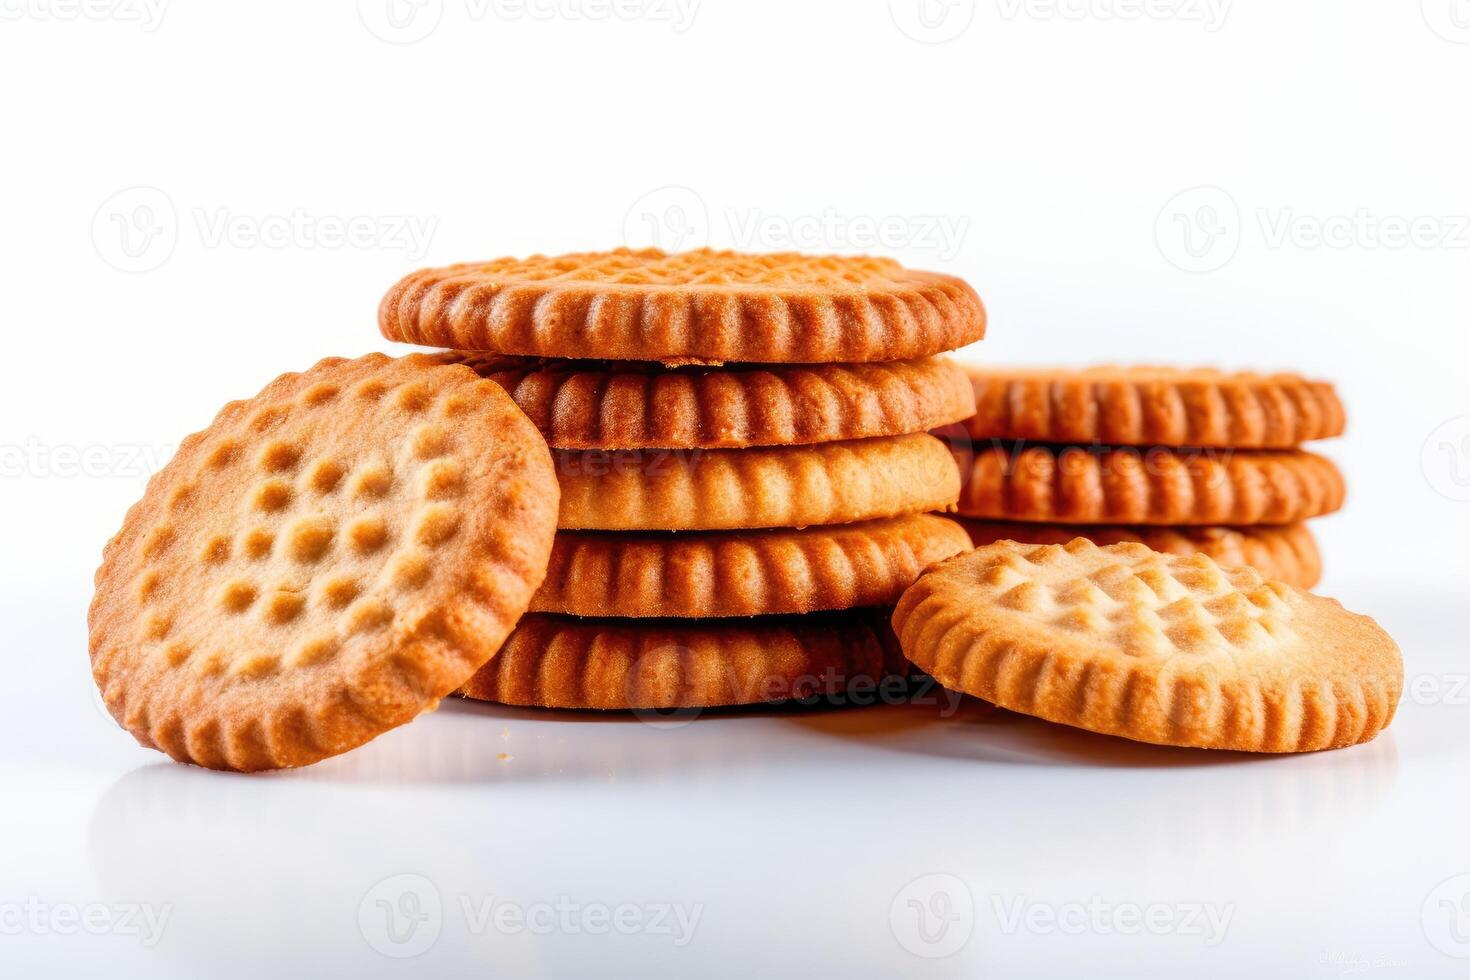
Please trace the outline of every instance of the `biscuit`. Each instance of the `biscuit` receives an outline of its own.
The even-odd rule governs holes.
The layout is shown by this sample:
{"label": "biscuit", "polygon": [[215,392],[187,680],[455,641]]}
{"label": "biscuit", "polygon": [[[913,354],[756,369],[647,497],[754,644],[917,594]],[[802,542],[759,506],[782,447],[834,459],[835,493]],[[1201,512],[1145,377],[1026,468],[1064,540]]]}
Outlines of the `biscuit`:
{"label": "biscuit", "polygon": [[974,413],[974,394],[963,370],[947,358],[934,357],[884,363],[777,366],[735,365],[670,369],[645,362],[613,363],[541,360],[452,351],[445,358],[459,359],[506,389],[554,447],[571,449],[714,448],[807,444],[922,432],[962,421]]}
{"label": "biscuit", "polygon": [[1372,619],[1345,611],[1339,603],[1264,578],[1255,568],[1221,569],[1208,555],[1165,556],[1133,542],[1102,547],[1079,537],[1065,546],[999,542],[947,561],[921,577],[902,598],[892,619],[905,655],[945,686],[1048,721],[1157,744],[1264,752],[1299,752],[1346,746],[1369,740],[1391,721],[1403,686],[1403,663],[1396,644]]}
{"label": "biscuit", "polygon": [[1203,552],[1223,566],[1251,565],[1267,578],[1310,590],[1321,578],[1322,564],[1315,538],[1303,523],[1234,528],[1213,526],[1181,527],[1034,524],[1014,522],[979,521],[961,518],[960,522],[978,547],[1006,539],[1029,544],[1065,544],[1079,535],[1101,546],[1128,541],[1142,543],[1156,551],[1180,555]]}
{"label": "biscuit", "polygon": [[934,510],[952,509],[959,491],[959,474],[949,450],[939,439],[922,434],[803,446],[713,450],[558,450],[554,454],[561,491],[560,527],[569,530],[719,530],[842,524]]}
{"label": "biscuit", "polygon": [[577,709],[628,709],[661,710],[723,706],[867,693],[909,673],[882,612],[860,611],[750,620],[654,621],[579,619],[541,614],[526,615],[496,657],[475,674],[460,692],[467,697],[513,705]]}
{"label": "biscuit", "polygon": [[531,602],[531,611],[594,617],[709,618],[801,613],[893,604],[923,569],[970,548],[969,536],[955,522],[934,515],[918,514],[863,523],[789,530],[634,535],[563,531],[556,536],[547,577]]}
{"label": "biscuit", "polygon": [[1017,447],[1000,446],[978,447],[966,467],[967,450],[957,449],[957,458],[967,477],[957,506],[960,514],[975,518],[1059,523],[1181,525],[1215,524],[1238,525],[1291,523],[1339,510],[1345,499],[1345,484],[1335,465],[1324,457],[1301,451],[1196,450],[1060,447]]}
{"label": "biscuit", "polygon": [[397,359],[372,354],[356,360],[326,359],[303,373],[281,375],[252,399],[226,404],[207,429],[186,438],[106,547],[88,620],[93,675],[111,714],[143,744],[204,767],[249,771],[305,765],[353,748],[433,707],[493,656],[542,581],[554,534],[558,492],[550,453],[534,427],[499,387],[461,366],[446,367],[424,354]]}
{"label": "biscuit", "polygon": [[890,259],[699,250],[668,255],[658,249],[613,251],[499,260],[420,270],[405,277],[386,294],[379,307],[379,328],[389,340],[506,354],[567,358],[657,361],[670,364],[738,362],[795,363],[892,361],[928,356],[982,339],[986,312],[974,290],[959,277],[907,269]]}
{"label": "biscuit", "polygon": [[967,427],[973,438],[1088,444],[1253,448],[1290,448],[1307,441],[1341,435],[1345,426],[1345,413],[1332,384],[1291,374],[1226,373],[1217,370],[1158,367],[1099,367],[1079,370],[983,368],[971,370],[978,411]]}

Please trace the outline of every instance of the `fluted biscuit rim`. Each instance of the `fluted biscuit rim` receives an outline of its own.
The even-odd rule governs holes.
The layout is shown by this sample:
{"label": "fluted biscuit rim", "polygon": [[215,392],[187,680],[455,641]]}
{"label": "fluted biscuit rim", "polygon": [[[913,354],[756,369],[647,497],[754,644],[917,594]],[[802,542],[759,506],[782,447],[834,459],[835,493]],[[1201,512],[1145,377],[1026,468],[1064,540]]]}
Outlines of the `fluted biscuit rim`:
{"label": "fluted biscuit rim", "polygon": [[448,361],[460,361],[506,389],[556,449],[708,448],[797,445],[916,433],[960,422],[974,413],[974,394],[964,371],[947,358],[935,357],[867,364],[689,366],[669,369],[640,362],[611,363],[544,359],[458,351],[442,355]]}
{"label": "fluted biscuit rim", "polygon": [[1328,458],[1300,450],[1189,450],[1164,448],[997,445],[953,448],[965,479],[956,512],[971,518],[1076,524],[1214,525],[1287,524],[1337,511],[1344,503],[1347,490],[1341,474]]}
{"label": "fluted biscuit rim", "polygon": [[964,527],[977,547],[1009,539],[1025,544],[1064,544],[1076,537],[1084,537],[1100,546],[1131,541],[1144,544],[1154,550],[1183,556],[1202,551],[1223,566],[1251,565],[1271,580],[1282,581],[1299,588],[1310,589],[1320,581],[1322,570],[1321,554],[1314,536],[1304,523],[1234,527],[1216,526],[1070,525],[954,518]]}
{"label": "fluted biscuit rim", "polygon": [[433,707],[493,655],[539,587],[554,534],[557,493],[550,454],[539,434],[501,389],[468,371],[419,354],[396,360],[377,353],[358,359],[326,358],[305,372],[282,374],[252,398],[226,404],[207,428],[185,438],[105,547],[88,618],[92,673],[110,713],[144,745],[205,767],[246,771],[303,766],[355,747]]}
{"label": "fluted biscuit rim", "polygon": [[649,711],[710,708],[831,697],[862,690],[870,692],[893,679],[901,680],[910,670],[887,625],[887,610],[852,611],[742,620],[663,621],[573,618],[541,613],[526,614],[498,653],[467,682],[459,693],[468,698],[524,707]]}
{"label": "fluted biscuit rim", "polygon": [[919,434],[800,446],[702,450],[558,450],[553,453],[561,489],[561,530],[643,531],[730,530],[845,524],[920,512],[952,510],[959,491],[959,473],[947,446],[929,434]]}
{"label": "fluted biscuit rim", "polygon": [[[626,249],[468,263],[412,272],[389,290],[379,305],[379,329],[389,340],[517,355],[691,363],[808,363],[891,361],[932,355],[980,340],[985,333],[985,308],[972,288],[956,276],[907,269],[890,259],[785,253],[751,254],[704,249],[681,253]],[[755,266],[766,266],[768,283],[761,283]],[[661,276],[683,282],[639,282]]]}
{"label": "fluted biscuit rim", "polygon": [[546,577],[531,603],[530,611],[592,617],[675,618],[715,618],[804,613],[869,606],[891,606],[924,569],[970,547],[969,536],[953,521],[927,513],[855,524],[755,531],[623,534],[614,532],[558,532]]}
{"label": "fluted biscuit rim", "polygon": [[1076,444],[1282,449],[1343,434],[1346,422],[1345,410],[1332,384],[1291,373],[1224,372],[1212,369],[1101,366],[1088,369],[968,367],[978,408],[966,427],[972,438],[1020,440]]}
{"label": "fluted biscuit rim", "polygon": [[[1265,578],[1252,568],[1222,569],[1206,555],[1168,556],[1131,542],[1099,548],[1081,537],[1064,546],[998,542],[950,560],[920,578],[895,609],[893,624],[905,655],[944,686],[1056,723],[1155,744],[1257,752],[1304,752],[1367,742],[1391,722],[1403,685],[1402,656],[1391,638],[1370,618],[1345,611],[1339,603]],[[1106,599],[1137,620],[1124,635],[1137,638],[1138,649],[1122,647],[1099,614]],[[1212,632],[1239,654],[1200,656],[1213,648]],[[1148,626],[1150,604],[1169,618]]]}

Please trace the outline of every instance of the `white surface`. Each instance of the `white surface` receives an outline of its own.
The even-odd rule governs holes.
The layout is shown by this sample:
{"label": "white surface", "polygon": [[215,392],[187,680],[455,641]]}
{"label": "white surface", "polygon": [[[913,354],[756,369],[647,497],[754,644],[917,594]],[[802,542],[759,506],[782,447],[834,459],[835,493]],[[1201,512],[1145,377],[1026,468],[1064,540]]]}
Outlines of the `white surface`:
{"label": "white surface", "polygon": [[[187,975],[477,973],[1053,975],[1463,975],[1470,941],[1467,874],[1466,532],[1470,530],[1470,349],[1463,95],[1470,80],[1470,13],[1461,1],[1152,3],[1140,19],[1091,3],[934,3],[927,32],[907,3],[702,2],[691,21],[515,15],[510,7],[429,0],[404,45],[379,40],[350,5],[168,3],[155,24],[122,19],[138,6],[3,0],[0,51],[6,145],[0,216],[7,350],[0,389],[5,680],[0,696],[0,974]],[[664,244],[882,252],[970,277],[991,306],[991,338],[966,356],[996,360],[1207,362],[1305,370],[1340,382],[1352,413],[1350,437],[1321,447],[1349,473],[1350,507],[1318,525],[1330,572],[1322,590],[1378,617],[1403,643],[1412,692],[1392,730],[1370,746],[1307,758],[1255,760],[1167,751],[1077,734],[966,705],[720,715],[675,728],[452,705],[351,755],[293,775],[239,778],[167,765],[103,720],[86,676],[84,611],[97,554],[166,447],[281,371],[382,346],[372,326],[377,296],[417,264],[645,241],[653,229]],[[1044,916],[1080,905],[1174,917],[1174,932],[1046,931]],[[403,873],[428,880],[442,913],[394,947],[377,900],[399,900]],[[478,921],[488,899],[531,913],[550,902],[555,928],[535,933]],[[168,916],[156,944],[112,916],[134,902]],[[1182,922],[1196,903],[1230,919],[1218,944]],[[683,946],[653,918],[661,904],[700,916]],[[634,934],[591,935],[601,913],[645,917]],[[953,917],[925,943],[910,898]],[[1417,221],[1418,243],[1383,246],[1382,231]],[[90,905],[95,933],[59,934]],[[332,244],[333,222],[353,226],[354,242]],[[366,22],[387,33],[374,0],[363,0]],[[1035,918],[1004,924],[1019,899]],[[861,237],[889,217],[883,242]]]}

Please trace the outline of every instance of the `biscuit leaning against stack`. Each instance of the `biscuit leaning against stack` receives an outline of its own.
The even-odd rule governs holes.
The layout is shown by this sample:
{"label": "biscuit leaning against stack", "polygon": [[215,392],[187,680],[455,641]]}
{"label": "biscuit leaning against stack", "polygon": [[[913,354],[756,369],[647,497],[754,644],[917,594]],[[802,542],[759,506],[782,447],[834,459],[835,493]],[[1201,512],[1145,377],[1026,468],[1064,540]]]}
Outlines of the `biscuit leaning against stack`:
{"label": "biscuit leaning against stack", "polygon": [[1321,561],[1316,542],[1302,521],[1340,509],[1346,490],[1333,462],[1298,448],[1305,442],[1342,434],[1344,411],[1331,385],[1290,374],[1267,375],[1148,367],[1101,367],[1088,369],[970,369],[978,410],[954,445],[966,481],[958,507],[977,546],[1007,539],[1036,544],[1063,544],[1079,534],[1097,543],[1140,542],[1158,551],[1184,555],[1202,551],[1224,565],[1252,565],[1273,579],[1308,589],[1320,579]]}
{"label": "biscuit leaning against stack", "polygon": [[545,582],[501,652],[463,687],[464,695],[511,704],[564,708],[678,709],[832,695],[907,672],[887,624],[890,607],[925,568],[970,547],[962,528],[928,512],[952,510],[960,478],[946,445],[927,433],[973,414],[973,393],[962,371],[937,355],[983,337],[984,306],[964,281],[879,259],[620,250],[455,266],[412,273],[389,291],[379,309],[380,328],[389,339],[453,348],[437,357],[466,365],[507,390],[552,446],[561,495],[558,529]]}

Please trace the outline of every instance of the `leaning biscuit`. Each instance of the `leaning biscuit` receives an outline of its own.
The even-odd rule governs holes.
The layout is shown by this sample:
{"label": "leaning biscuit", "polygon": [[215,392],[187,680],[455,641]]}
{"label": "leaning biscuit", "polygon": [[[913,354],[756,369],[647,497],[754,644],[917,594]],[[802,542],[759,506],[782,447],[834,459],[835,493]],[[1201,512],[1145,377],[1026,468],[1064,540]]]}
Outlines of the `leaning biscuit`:
{"label": "leaning biscuit", "polygon": [[623,534],[561,531],[556,538],[546,579],[532,600],[531,611],[594,617],[714,618],[797,613],[892,604],[925,568],[971,547],[967,533],[951,520],[933,515],[919,514],[856,524],[762,531]]}
{"label": "leaning biscuit", "polygon": [[560,528],[570,530],[667,531],[744,529],[839,524],[952,508],[959,491],[959,474],[949,450],[936,437],[923,434],[804,446],[716,450],[562,450],[554,452],[561,489]]}
{"label": "leaning biscuit", "polygon": [[776,366],[728,365],[717,368],[698,366],[670,369],[645,362],[609,363],[522,358],[449,351],[445,359],[459,359],[506,389],[554,447],[571,449],[712,448],[807,444],[922,432],[960,422],[974,413],[974,396],[964,371],[947,358],[934,357],[883,363]]}
{"label": "leaning biscuit", "polygon": [[971,373],[978,410],[967,426],[972,438],[1087,444],[1189,446],[1244,448],[1290,448],[1307,441],[1341,435],[1345,425],[1345,412],[1332,384],[1291,374],[1228,373],[1216,370],[1142,366],[1077,369],[1034,369],[972,368]]}
{"label": "leaning biscuit", "polygon": [[373,354],[356,360],[326,359],[304,373],[282,375],[250,400],[228,403],[208,428],[185,439],[105,549],[89,617],[92,671],[110,713],[143,744],[183,760],[216,769],[257,770],[303,765],[349,750],[433,707],[493,656],[541,584],[554,535],[558,492],[550,453],[532,425],[499,387],[461,366],[447,367],[421,354],[394,360]]}
{"label": "leaning biscuit", "polygon": [[1064,546],[999,542],[958,557],[921,576],[899,603],[893,621],[905,655],[945,686],[1053,722],[1157,744],[1265,752],[1299,752],[1346,746],[1370,740],[1391,720],[1402,689],[1404,667],[1396,644],[1372,619],[1345,611],[1338,603],[1263,577],[1252,568],[1222,569],[1206,555],[1165,556],[1133,542],[1099,548],[1081,537]]}
{"label": "leaning biscuit", "polygon": [[467,697],[514,705],[577,709],[669,709],[714,707],[834,696],[865,691],[869,695],[886,682],[906,676],[908,669],[881,611],[861,611],[763,619],[660,622],[584,619],[529,613],[499,651],[460,691]]}
{"label": "leaning biscuit", "polygon": [[386,294],[379,307],[379,328],[388,339],[427,345],[545,357],[657,361],[667,363],[773,362],[794,363],[891,361],[933,355],[983,338],[986,312],[974,290],[958,277],[907,269],[891,259],[699,250],[668,255],[657,249],[612,251],[499,260],[420,270],[405,277]]}
{"label": "leaning biscuit", "polygon": [[1139,541],[1155,551],[1181,555],[1203,552],[1223,566],[1251,565],[1267,578],[1308,590],[1320,580],[1322,568],[1321,558],[1315,539],[1304,523],[1247,527],[1161,527],[1101,525],[1064,525],[975,520],[959,518],[977,547],[1006,539],[1029,544],[1064,544],[1079,536],[1101,545]]}
{"label": "leaning biscuit", "polygon": [[1074,524],[1226,525],[1287,524],[1332,512],[1342,507],[1346,493],[1342,476],[1330,460],[1304,451],[1227,451],[1116,448],[1040,447],[1018,448],[1003,446],[977,447],[971,460],[966,450],[955,451],[967,478],[957,506],[960,514],[974,518]]}

